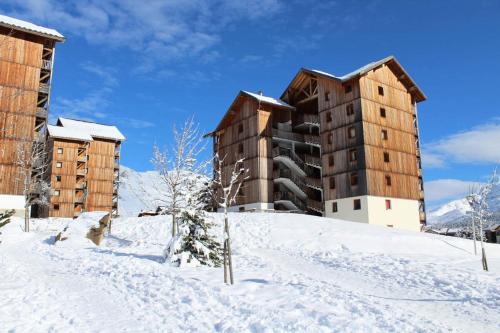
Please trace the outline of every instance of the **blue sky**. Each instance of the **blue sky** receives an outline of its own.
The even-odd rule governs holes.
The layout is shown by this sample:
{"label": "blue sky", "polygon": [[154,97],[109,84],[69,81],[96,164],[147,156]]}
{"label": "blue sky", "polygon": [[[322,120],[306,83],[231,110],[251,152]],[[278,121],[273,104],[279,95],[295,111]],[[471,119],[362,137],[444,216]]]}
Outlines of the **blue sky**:
{"label": "blue sky", "polygon": [[266,95],[279,96],[300,67],[316,68],[340,75],[391,54],[395,55],[429,98],[419,105],[421,136],[424,152],[424,173],[427,199],[431,205],[460,196],[466,191],[470,183],[480,181],[500,162],[500,113],[497,100],[500,93],[500,2],[491,0],[465,1],[329,1],[235,0],[197,1],[179,0],[165,1],[105,0],[58,1],[50,0],[0,0],[0,13],[57,29],[67,37],[67,42],[57,47],[51,111],[51,120],[60,115],[116,124],[128,139],[123,147],[122,163],[138,170],[151,170],[150,160],[153,143],[168,145],[172,125],[193,114],[207,132],[214,127],[239,90],[263,90]]}

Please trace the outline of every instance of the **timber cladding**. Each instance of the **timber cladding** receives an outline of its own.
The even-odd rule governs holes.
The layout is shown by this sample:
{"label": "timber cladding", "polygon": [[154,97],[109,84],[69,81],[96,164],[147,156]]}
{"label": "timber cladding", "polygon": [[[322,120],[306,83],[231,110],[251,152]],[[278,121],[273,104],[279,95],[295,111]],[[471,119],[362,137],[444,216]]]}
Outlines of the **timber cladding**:
{"label": "timber cladding", "polygon": [[87,211],[107,211],[111,213],[112,209],[113,183],[115,178],[114,167],[114,155],[116,143],[113,141],[102,140],[94,137],[94,141],[90,142],[89,150],[88,153],[89,157],[87,165],[88,169],[87,178],[88,194],[85,207]]}
{"label": "timber cladding", "polygon": [[38,98],[39,81],[42,63],[42,54],[44,47],[44,43],[47,44],[47,39],[42,38],[4,28],[0,28],[0,172],[1,176],[0,183],[0,194],[22,194],[22,187],[19,183],[19,177],[20,171],[15,162],[17,147],[24,143],[33,141],[34,137],[35,123]]}

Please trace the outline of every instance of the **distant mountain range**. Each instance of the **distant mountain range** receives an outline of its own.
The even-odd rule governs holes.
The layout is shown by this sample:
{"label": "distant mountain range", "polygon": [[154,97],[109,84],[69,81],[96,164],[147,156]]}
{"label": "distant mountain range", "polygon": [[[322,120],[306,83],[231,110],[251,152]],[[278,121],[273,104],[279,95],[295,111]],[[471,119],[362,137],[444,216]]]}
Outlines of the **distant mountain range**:
{"label": "distant mountain range", "polygon": [[[467,212],[471,210],[466,198],[461,198],[463,199],[454,200],[443,205],[429,212],[427,217],[429,225],[440,225],[453,224],[458,225],[462,223],[470,223],[470,218],[468,218]],[[495,221],[500,221],[500,181],[499,183],[494,184],[488,200],[489,209],[493,212]]]}

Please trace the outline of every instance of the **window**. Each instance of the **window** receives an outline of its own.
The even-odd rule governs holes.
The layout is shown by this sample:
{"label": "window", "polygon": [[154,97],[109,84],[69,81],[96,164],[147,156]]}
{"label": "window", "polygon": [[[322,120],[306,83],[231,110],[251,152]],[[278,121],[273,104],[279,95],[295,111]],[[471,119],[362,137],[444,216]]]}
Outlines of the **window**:
{"label": "window", "polygon": [[244,150],[243,144],[241,142],[238,147],[238,152],[239,154],[243,154]]}
{"label": "window", "polygon": [[56,182],[61,182],[61,176],[60,175],[56,175],[55,179],[56,177]]}
{"label": "window", "polygon": [[387,130],[382,130],[381,132],[382,136],[382,140],[388,140],[388,134]]}
{"label": "window", "polygon": [[346,94],[352,92],[352,86],[350,85],[346,85],[345,88],[345,92]]}
{"label": "window", "polygon": [[63,148],[57,148],[57,153],[59,154],[63,154]]}
{"label": "window", "polygon": [[384,88],[382,86],[378,86],[378,93],[380,96],[384,96]]}
{"label": "window", "polygon": [[360,199],[355,199],[353,202],[353,209],[356,210],[360,210],[361,208],[361,203]]}
{"label": "window", "polygon": [[243,206],[241,207],[239,207],[239,211],[242,212],[246,211],[245,210],[245,207]]}
{"label": "window", "polygon": [[327,112],[326,115],[326,120],[327,122],[331,122],[332,120],[332,116],[331,112]]}
{"label": "window", "polygon": [[358,184],[358,174],[356,173],[352,173],[350,176],[350,182],[351,186],[357,186]]}
{"label": "window", "polygon": [[54,210],[59,210],[59,204],[54,204],[53,207]]}
{"label": "window", "polygon": [[338,206],[337,202],[333,202],[332,205],[332,212],[334,213],[338,212]]}
{"label": "window", "polygon": [[330,189],[335,189],[336,184],[335,183],[335,177],[330,177],[329,180]]}
{"label": "window", "polygon": [[325,101],[327,101],[328,103],[329,99],[329,92],[325,92],[324,97]]}
{"label": "window", "polygon": [[387,186],[391,186],[392,185],[391,176],[386,175],[385,177],[385,181]]}
{"label": "window", "polygon": [[334,166],[334,155],[329,155],[328,160],[329,167],[330,166]]}
{"label": "window", "polygon": [[238,127],[238,133],[242,133],[243,131],[243,124],[239,124]]}
{"label": "window", "polygon": [[384,162],[386,163],[390,162],[389,152],[388,154],[388,152],[384,152]]}
{"label": "window", "polygon": [[356,131],[354,126],[350,127],[348,129],[348,138],[355,138],[356,132]]}
{"label": "window", "polygon": [[60,196],[60,190],[54,190],[54,194],[52,195],[56,196]]}
{"label": "window", "polygon": [[382,118],[386,118],[386,109],[384,108],[380,108],[380,115]]}
{"label": "window", "polygon": [[346,106],[346,112],[347,116],[355,115],[354,114],[353,104],[350,104]]}
{"label": "window", "polygon": [[391,204],[391,200],[385,200],[386,211],[387,210],[391,210],[392,208]]}
{"label": "window", "polygon": [[62,162],[56,162],[56,168],[62,168]]}
{"label": "window", "polygon": [[331,133],[329,134],[328,135],[328,140],[327,138],[328,144],[332,144],[333,142],[333,134]]}
{"label": "window", "polygon": [[349,150],[349,160],[350,162],[354,162],[357,161],[357,151],[356,149],[353,149]]}

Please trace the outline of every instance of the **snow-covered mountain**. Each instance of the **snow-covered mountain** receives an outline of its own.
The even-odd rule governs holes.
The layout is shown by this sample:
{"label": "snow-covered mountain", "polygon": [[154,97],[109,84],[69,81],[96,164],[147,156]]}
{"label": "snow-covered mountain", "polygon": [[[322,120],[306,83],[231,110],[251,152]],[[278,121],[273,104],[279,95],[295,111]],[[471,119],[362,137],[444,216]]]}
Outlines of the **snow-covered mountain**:
{"label": "snow-covered mountain", "polygon": [[[428,213],[428,223],[432,225],[440,224],[457,223],[465,222],[467,219],[467,212],[470,211],[470,207],[466,199],[462,198],[463,199],[454,200],[443,205],[433,210]],[[500,215],[500,181],[499,183],[494,184],[491,192],[489,196],[488,204],[491,211],[496,215]]]}
{"label": "snow-covered mountain", "polygon": [[[165,205],[164,201],[167,196],[164,183],[157,171],[151,171],[139,172],[125,166],[120,166],[120,174],[119,203],[118,208],[120,216],[137,216],[142,211],[154,211],[159,206]],[[186,180],[195,174],[186,172],[185,177]],[[200,179],[200,185],[207,180],[204,178]]]}
{"label": "snow-covered mountain", "polygon": [[155,171],[151,171],[139,172],[124,166],[120,166],[120,176],[119,199],[118,209],[121,216],[137,216],[137,214],[143,210],[155,210],[161,203],[160,199],[164,197],[165,190],[162,187],[162,182],[159,173]]}

